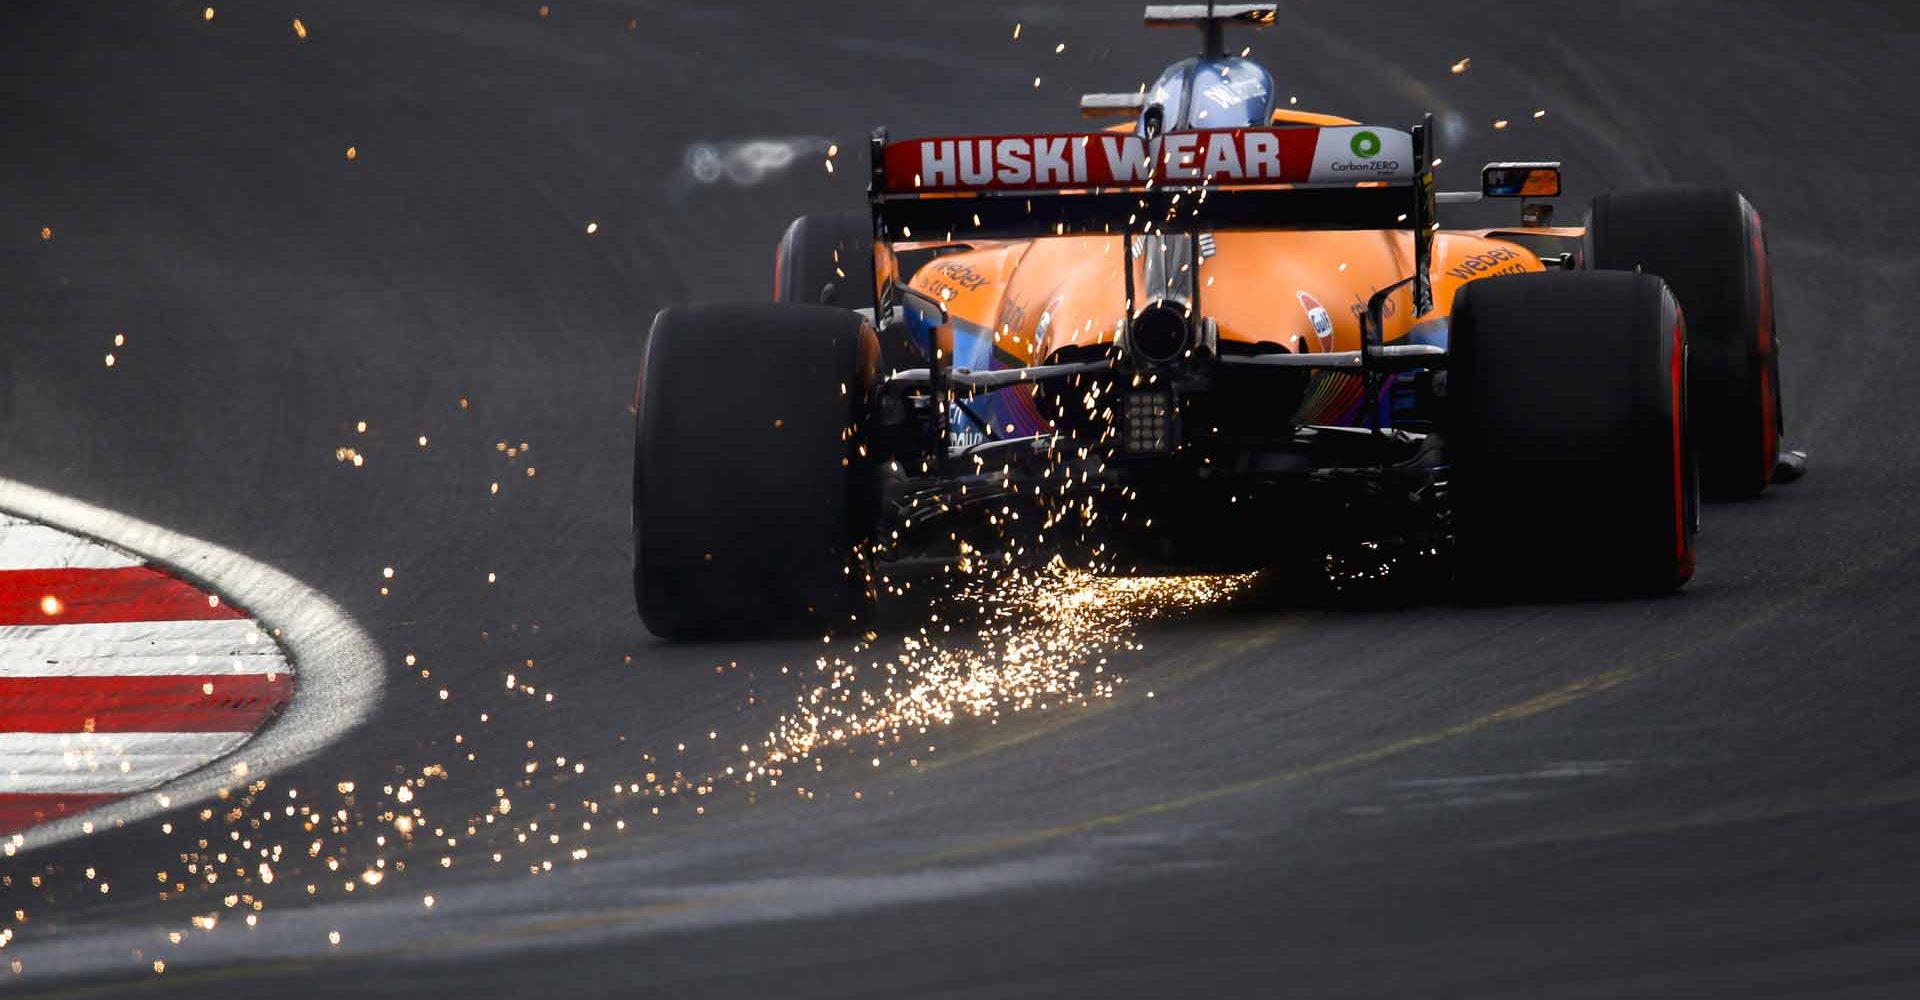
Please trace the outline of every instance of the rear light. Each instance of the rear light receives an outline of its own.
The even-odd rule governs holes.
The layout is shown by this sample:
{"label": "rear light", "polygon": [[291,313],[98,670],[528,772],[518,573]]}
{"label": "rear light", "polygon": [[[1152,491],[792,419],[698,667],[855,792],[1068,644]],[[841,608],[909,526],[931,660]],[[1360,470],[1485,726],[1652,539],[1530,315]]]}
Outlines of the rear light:
{"label": "rear light", "polygon": [[1171,452],[1175,438],[1175,426],[1171,392],[1164,390],[1130,391],[1123,394],[1123,442],[1125,451],[1130,454],[1162,454]]}
{"label": "rear light", "polygon": [[1184,307],[1178,303],[1160,302],[1143,309],[1135,318],[1129,330],[1129,345],[1137,359],[1151,366],[1165,366],[1179,361],[1187,355],[1192,345],[1193,332]]}

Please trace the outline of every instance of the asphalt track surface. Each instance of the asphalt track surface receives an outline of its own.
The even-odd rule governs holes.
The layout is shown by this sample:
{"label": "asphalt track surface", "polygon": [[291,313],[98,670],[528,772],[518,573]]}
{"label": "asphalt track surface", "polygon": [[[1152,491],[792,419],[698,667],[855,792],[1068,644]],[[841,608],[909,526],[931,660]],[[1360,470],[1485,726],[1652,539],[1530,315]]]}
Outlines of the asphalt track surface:
{"label": "asphalt track surface", "polygon": [[[1472,184],[1471,163],[1549,155],[1569,162],[1567,214],[1598,189],[1675,179],[1735,183],[1766,213],[1773,252],[1791,440],[1814,455],[1810,478],[1753,502],[1709,507],[1695,583],[1671,600],[1477,609],[1300,607],[1270,596],[1157,620],[1113,656],[1116,697],[939,728],[935,754],[827,752],[814,799],[727,787],[654,816],[607,790],[661,753],[692,772],[773,725],[819,644],[663,647],[641,631],[627,588],[629,406],[640,332],[661,305],[765,295],[773,243],[792,214],[859,203],[861,138],[877,122],[920,133],[1071,128],[1074,94],[1135,86],[1192,41],[1139,28],[1132,5],[891,3],[769,7],[599,2],[338,2],[305,8],[268,0],[227,4],[6,4],[0,171],[0,343],[12,388],[0,453],[6,474],[223,544],[280,567],[340,601],[388,653],[389,691],[370,724],[245,802],[280,807],[288,788],[333,809],[341,780],[359,784],[339,873],[305,861],[297,827],[256,834],[289,850],[273,886],[235,878],[160,900],[155,873],[230,827],[185,811],[8,861],[0,909],[29,911],[0,960],[24,963],[12,995],[373,996],[744,996],[1905,997],[1920,992],[1920,704],[1920,541],[1912,438],[1920,255],[1913,240],[1917,15],[1903,5],[1837,2],[1298,4],[1253,45],[1301,104],[1375,121],[1457,113],[1442,187]],[[694,145],[804,139],[791,166],[704,184],[688,166]],[[399,781],[444,763],[416,802],[460,844],[375,845]],[[224,926],[170,950],[164,934],[211,910]],[[380,886],[341,887],[377,857],[407,862]],[[517,813],[464,836],[499,786]],[[220,900],[230,891],[266,901],[254,930]],[[551,803],[548,826],[522,845],[505,834]],[[589,798],[606,806],[592,832],[577,829]],[[814,142],[847,149],[830,176]]]}

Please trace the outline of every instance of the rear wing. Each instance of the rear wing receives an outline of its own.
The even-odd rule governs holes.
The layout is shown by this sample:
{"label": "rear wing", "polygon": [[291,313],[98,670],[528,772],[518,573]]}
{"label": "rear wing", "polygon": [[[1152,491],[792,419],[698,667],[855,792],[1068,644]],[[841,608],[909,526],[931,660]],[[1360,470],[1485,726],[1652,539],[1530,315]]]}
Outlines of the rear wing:
{"label": "rear wing", "polygon": [[1436,214],[1429,150],[1430,125],[1424,123],[1408,131],[1379,126],[1300,126],[1169,133],[1150,139],[1118,132],[918,138],[891,142],[883,129],[872,135],[870,197],[876,242],[888,249],[895,242],[944,242],[1086,234],[1173,234],[1242,229],[1410,230],[1416,233],[1416,272],[1412,279],[1417,313],[1430,309],[1429,265]]}
{"label": "rear wing", "polygon": [[1126,133],[979,136],[888,141],[884,131],[874,135],[871,198],[879,237],[887,241],[1013,238],[1068,234],[1235,229],[1413,229],[1419,177],[1427,174],[1421,133],[1370,126],[1330,127],[1296,126],[1171,133],[1148,140]]}

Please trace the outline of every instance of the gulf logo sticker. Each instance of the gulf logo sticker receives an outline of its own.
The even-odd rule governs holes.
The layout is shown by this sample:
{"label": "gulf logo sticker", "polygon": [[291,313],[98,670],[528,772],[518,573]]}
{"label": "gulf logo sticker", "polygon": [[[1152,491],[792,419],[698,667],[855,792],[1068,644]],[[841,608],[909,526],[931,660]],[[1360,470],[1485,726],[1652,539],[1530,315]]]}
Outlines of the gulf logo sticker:
{"label": "gulf logo sticker", "polygon": [[1334,332],[1334,324],[1330,313],[1316,298],[1302,289],[1295,294],[1306,313],[1316,335],[1324,348],[1330,342]]}

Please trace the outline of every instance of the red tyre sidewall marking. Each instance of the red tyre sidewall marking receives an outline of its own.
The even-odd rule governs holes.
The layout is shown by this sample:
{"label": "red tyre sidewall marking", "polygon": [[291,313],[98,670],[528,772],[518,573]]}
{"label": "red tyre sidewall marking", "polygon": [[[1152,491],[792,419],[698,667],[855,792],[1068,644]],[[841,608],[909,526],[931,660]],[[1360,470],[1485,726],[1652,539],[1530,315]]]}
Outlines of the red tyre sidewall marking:
{"label": "red tyre sidewall marking", "polygon": [[1754,346],[1760,366],[1759,386],[1761,397],[1763,483],[1771,480],[1779,449],[1777,389],[1773,383],[1774,325],[1774,311],[1770,267],[1762,221],[1757,212],[1749,205],[1746,210],[1751,252],[1754,263],[1757,305],[1757,317]]}
{"label": "red tyre sidewall marking", "polygon": [[1682,583],[1691,578],[1695,565],[1692,536],[1687,529],[1685,419],[1684,405],[1686,340],[1684,317],[1675,303],[1670,364],[1670,386],[1672,394],[1671,425],[1675,551],[1677,582]]}

